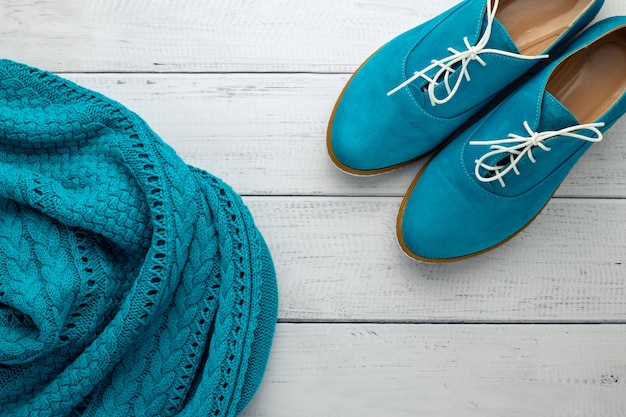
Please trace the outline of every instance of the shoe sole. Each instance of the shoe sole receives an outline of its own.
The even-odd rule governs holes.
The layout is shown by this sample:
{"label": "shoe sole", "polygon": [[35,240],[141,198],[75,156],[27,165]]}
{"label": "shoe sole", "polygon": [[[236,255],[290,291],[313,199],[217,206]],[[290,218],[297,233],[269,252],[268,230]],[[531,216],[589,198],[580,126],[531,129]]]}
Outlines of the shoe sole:
{"label": "shoe sole", "polygon": [[397,240],[403,252],[411,259],[419,262],[431,264],[443,264],[456,262],[476,257],[493,250],[505,244],[514,238],[533,222],[545,208],[552,198],[554,193],[529,222],[524,225],[513,234],[497,244],[483,250],[463,256],[447,258],[429,258],[418,255],[411,251],[407,246],[402,236],[402,222],[408,201],[412,192],[421,176],[432,160],[437,156],[438,151],[420,170],[414,179],[404,197],[399,210],[396,223],[396,228]]}

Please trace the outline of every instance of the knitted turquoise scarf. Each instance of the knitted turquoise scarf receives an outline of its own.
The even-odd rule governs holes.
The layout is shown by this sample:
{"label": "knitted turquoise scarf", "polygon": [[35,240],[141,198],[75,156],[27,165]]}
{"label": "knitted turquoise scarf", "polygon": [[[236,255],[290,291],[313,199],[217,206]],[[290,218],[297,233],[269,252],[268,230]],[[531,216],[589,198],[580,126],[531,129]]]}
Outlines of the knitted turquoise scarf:
{"label": "knitted turquoise scarf", "polygon": [[8,61],[0,61],[0,416],[236,416],[248,402],[261,382],[275,326],[277,305],[275,274],[269,252],[241,198],[218,178],[185,164],[138,116],[112,100],[49,73]]}

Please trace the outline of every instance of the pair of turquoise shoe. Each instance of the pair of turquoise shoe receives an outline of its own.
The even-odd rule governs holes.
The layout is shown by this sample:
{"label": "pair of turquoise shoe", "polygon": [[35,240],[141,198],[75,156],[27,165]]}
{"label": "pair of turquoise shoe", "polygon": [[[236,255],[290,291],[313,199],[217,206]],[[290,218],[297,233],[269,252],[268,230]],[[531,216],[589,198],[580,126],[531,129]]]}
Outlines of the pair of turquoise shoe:
{"label": "pair of turquoise shoe", "polygon": [[[626,17],[614,17],[596,23],[572,41],[576,34],[592,21],[603,5],[604,0],[466,0],[439,16],[395,38],[372,55],[351,78],[338,100],[329,124],[327,143],[331,159],[344,171],[359,175],[380,174],[408,164],[433,151],[439,150],[419,173],[404,198],[397,220],[398,239],[403,250],[414,259],[429,262],[448,262],[480,254],[502,244],[517,234],[537,216],[577,161],[593,143],[601,141],[604,134],[626,111]],[[478,119],[477,113],[508,87],[508,95]],[[526,74],[526,80],[513,84]]]}

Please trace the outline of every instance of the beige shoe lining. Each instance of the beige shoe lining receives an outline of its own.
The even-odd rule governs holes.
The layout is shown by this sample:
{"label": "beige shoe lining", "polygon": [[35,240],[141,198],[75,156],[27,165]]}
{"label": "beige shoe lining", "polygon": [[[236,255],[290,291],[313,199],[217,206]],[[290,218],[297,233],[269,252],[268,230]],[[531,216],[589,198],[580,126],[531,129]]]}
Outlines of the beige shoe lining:
{"label": "beige shoe lining", "polygon": [[603,114],[611,108],[624,93],[626,89],[626,26],[608,34],[566,59],[554,70],[547,84],[547,90],[571,111],[581,124],[593,123]]}
{"label": "beige shoe lining", "polygon": [[577,19],[593,2],[590,0],[501,0],[495,17],[504,26],[523,55],[539,55],[548,49]]}

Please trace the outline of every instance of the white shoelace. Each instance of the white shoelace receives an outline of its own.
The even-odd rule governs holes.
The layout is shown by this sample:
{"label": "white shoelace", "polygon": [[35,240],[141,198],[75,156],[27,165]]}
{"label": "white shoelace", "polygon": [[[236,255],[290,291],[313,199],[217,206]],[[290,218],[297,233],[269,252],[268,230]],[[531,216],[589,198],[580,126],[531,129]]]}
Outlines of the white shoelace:
{"label": "white shoelace", "polygon": [[[595,123],[572,126],[558,131],[547,131],[539,133],[533,131],[526,120],[524,126],[528,133],[528,137],[512,134],[506,139],[487,141],[470,141],[469,145],[491,146],[492,151],[487,153],[476,161],[475,175],[481,181],[487,183],[499,181],[502,188],[506,187],[503,177],[513,170],[516,175],[520,175],[517,165],[526,154],[533,164],[537,162],[532,153],[533,148],[538,147],[548,152],[552,149],[542,142],[549,139],[561,136],[595,143],[603,140],[603,134],[598,128],[603,127],[605,123]],[[501,154],[505,154],[496,165],[490,165],[484,161]],[[588,131],[595,135],[594,137],[585,136],[580,133],[584,131]],[[480,174],[481,168],[487,170],[487,176]],[[506,155],[510,157],[506,162]]]}
{"label": "white shoelace", "polygon": [[[490,0],[487,3],[487,25],[484,33],[482,37],[475,46],[471,46],[467,37],[463,38],[467,50],[460,52],[451,47],[447,49],[452,55],[446,58],[439,60],[433,60],[429,66],[420,71],[415,72],[413,76],[408,79],[397,87],[387,93],[389,97],[421,77],[428,82],[428,92],[432,106],[444,104],[451,100],[455,95],[464,79],[471,83],[471,78],[468,69],[469,63],[476,60],[484,67],[488,65],[479,55],[489,53],[527,60],[536,60],[548,58],[548,55],[529,56],[496,49],[488,49],[486,48],[491,36],[493,22],[499,4],[499,0],[494,0],[493,9]],[[435,96],[435,87],[442,82],[444,82],[448,94],[445,98],[440,99]],[[459,63],[460,65],[460,73],[453,87],[450,86],[450,76],[455,73]],[[438,67],[441,69],[431,78],[425,75],[430,71]]]}

